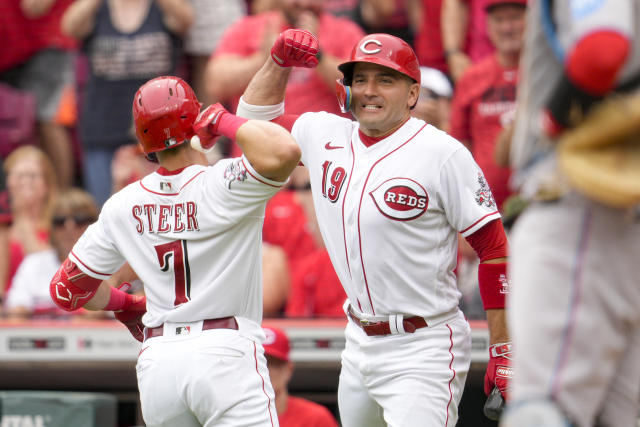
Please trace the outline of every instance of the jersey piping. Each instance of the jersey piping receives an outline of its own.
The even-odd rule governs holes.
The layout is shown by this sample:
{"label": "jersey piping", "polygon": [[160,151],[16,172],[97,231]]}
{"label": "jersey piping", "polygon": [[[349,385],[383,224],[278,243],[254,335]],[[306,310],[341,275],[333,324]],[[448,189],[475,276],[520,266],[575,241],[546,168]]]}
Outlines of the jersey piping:
{"label": "jersey piping", "polygon": [[178,192],[174,193],[164,193],[156,192],[150,189],[146,188],[142,182],[142,180],[139,181],[142,188],[148,192],[149,192],[153,194],[164,196],[175,196],[179,195],[181,191],[199,175],[205,171],[201,171],[196,174],[183,185]]}
{"label": "jersey piping", "polygon": [[[373,315],[376,315],[368,284],[367,276],[363,258],[361,237],[360,218],[360,213],[366,187],[371,174],[374,168],[383,160],[403,147],[416,137],[427,125],[426,123],[406,141],[391,151],[387,153],[375,162],[371,167],[363,184],[358,207],[357,223],[358,225],[358,236],[360,259],[366,288]],[[351,141],[352,151],[353,153],[353,137]],[[343,207],[346,197],[346,192],[343,201]],[[343,223],[344,221],[344,214],[343,216]]]}

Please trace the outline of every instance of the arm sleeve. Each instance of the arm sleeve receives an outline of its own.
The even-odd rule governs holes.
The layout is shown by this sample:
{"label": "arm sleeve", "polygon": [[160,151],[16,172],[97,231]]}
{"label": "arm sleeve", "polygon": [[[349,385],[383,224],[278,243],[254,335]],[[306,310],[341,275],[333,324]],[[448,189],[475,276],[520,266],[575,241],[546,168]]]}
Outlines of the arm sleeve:
{"label": "arm sleeve", "polygon": [[466,237],[466,239],[475,251],[481,262],[498,258],[507,257],[508,252],[506,235],[503,227],[502,220],[494,219],[478,230]]}
{"label": "arm sleeve", "polygon": [[465,237],[475,232],[491,221],[500,218],[496,203],[482,171],[473,159],[469,151],[465,147],[460,147],[444,162],[440,172],[440,189],[439,197],[445,211],[449,223]]}

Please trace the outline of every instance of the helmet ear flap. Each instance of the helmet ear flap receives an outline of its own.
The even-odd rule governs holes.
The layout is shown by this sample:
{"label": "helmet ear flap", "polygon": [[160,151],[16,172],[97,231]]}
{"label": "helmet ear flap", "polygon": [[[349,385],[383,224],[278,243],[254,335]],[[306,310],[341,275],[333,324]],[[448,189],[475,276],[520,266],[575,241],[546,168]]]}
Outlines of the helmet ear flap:
{"label": "helmet ear flap", "polygon": [[343,79],[336,79],[336,94],[340,108],[342,113],[347,113],[350,109],[351,104],[352,100],[352,93],[350,85],[345,85]]}

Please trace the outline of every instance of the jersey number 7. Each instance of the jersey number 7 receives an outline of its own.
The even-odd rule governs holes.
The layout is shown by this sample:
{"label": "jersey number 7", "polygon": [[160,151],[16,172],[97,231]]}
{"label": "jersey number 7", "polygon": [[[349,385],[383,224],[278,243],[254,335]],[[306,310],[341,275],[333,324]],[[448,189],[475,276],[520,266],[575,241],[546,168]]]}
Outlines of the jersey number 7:
{"label": "jersey number 7", "polygon": [[169,260],[173,258],[173,266],[175,289],[175,296],[174,305],[177,306],[190,300],[190,272],[187,248],[187,242],[184,240],[171,241],[171,242],[155,246],[154,247],[156,251],[161,271],[166,272],[169,270]]}

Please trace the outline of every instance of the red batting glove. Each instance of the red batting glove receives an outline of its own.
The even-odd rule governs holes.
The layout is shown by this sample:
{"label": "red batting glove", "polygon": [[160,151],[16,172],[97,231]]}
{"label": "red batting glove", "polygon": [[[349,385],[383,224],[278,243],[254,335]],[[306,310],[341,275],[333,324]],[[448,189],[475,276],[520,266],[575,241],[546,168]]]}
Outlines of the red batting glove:
{"label": "red batting glove", "polygon": [[[128,295],[125,306],[120,310],[114,312],[115,318],[127,327],[134,338],[142,343],[144,339],[144,325],[142,322],[142,318],[146,311],[146,296]],[[130,285],[125,282],[118,289],[128,288]]]}
{"label": "red batting glove", "polygon": [[280,67],[290,67],[294,66],[298,67],[315,68],[318,64],[318,59],[315,57],[319,50],[319,45],[318,40],[310,31],[295,29],[288,29],[281,33],[276,40],[271,50],[271,57]]}
{"label": "red batting glove", "polygon": [[199,114],[193,126],[194,133],[196,134],[191,140],[191,144],[193,148],[199,151],[204,152],[213,148],[219,137],[218,128],[221,116],[228,113],[228,112],[219,102],[208,107]]}
{"label": "red batting glove", "polygon": [[489,396],[494,387],[498,387],[506,402],[507,398],[507,394],[508,382],[511,378],[513,374],[510,364],[511,347],[511,343],[502,343],[491,345],[489,349],[490,356],[484,380],[484,391],[487,396]]}

